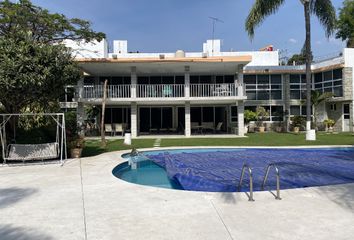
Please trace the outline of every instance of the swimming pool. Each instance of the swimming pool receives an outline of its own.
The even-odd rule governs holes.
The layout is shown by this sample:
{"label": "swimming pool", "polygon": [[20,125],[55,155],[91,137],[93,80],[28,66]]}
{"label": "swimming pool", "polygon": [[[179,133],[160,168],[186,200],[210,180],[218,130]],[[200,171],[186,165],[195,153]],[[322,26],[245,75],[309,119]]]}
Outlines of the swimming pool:
{"label": "swimming pool", "polygon": [[[143,152],[143,156],[135,157],[138,163],[136,169],[132,169],[126,162],[117,166],[112,172],[115,176],[129,182],[146,185],[166,188],[199,191],[224,192],[232,192],[236,191],[240,178],[242,166],[245,162],[252,168],[254,191],[260,191],[266,168],[269,164],[274,163],[280,171],[280,181],[281,189],[286,189],[349,183],[354,183],[354,148],[234,148],[220,149],[187,149],[171,150],[149,151]],[[276,183],[275,174],[270,172],[267,185],[271,189],[275,189]],[[242,191],[248,191],[249,187],[248,177],[244,177],[244,183]],[[130,154],[122,156],[128,159]]]}

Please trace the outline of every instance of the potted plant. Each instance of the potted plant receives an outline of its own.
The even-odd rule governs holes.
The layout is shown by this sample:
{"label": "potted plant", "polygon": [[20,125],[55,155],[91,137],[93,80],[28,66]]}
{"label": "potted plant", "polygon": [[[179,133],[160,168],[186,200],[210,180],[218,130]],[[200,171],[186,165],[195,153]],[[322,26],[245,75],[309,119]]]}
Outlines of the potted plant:
{"label": "potted plant", "polygon": [[294,132],[295,133],[299,133],[301,127],[303,127],[305,125],[306,121],[305,117],[301,116],[294,116],[292,119],[292,125]]}
{"label": "potted plant", "polygon": [[248,131],[249,123],[252,121],[256,121],[257,119],[257,114],[254,112],[250,110],[245,110],[244,113],[245,129],[245,133],[249,132]]}
{"label": "potted plant", "polygon": [[70,154],[71,158],[80,158],[82,155],[82,151],[84,147],[84,138],[79,136],[78,135],[75,139],[71,139],[71,141],[69,143]]}
{"label": "potted plant", "polygon": [[286,114],[286,112],[285,111],[281,111],[279,112],[274,112],[274,116],[278,118],[279,121],[276,122],[275,131],[277,132],[281,132],[283,131],[284,121],[284,117]]}
{"label": "potted plant", "polygon": [[268,120],[269,116],[269,112],[263,107],[257,107],[256,112],[257,120],[257,124],[258,128],[261,133],[265,131],[265,127],[263,122],[267,120]]}
{"label": "potted plant", "polygon": [[327,119],[322,123],[324,123],[326,127],[326,131],[331,132],[329,133],[333,133],[333,127],[335,123],[336,122],[332,119]]}

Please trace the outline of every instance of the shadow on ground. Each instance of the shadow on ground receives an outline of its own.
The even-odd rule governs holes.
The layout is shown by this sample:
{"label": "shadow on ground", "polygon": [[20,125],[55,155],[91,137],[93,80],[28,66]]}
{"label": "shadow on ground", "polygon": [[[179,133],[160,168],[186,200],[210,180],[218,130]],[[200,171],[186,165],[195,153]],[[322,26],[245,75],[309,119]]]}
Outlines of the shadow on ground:
{"label": "shadow on ground", "polygon": [[324,187],[317,189],[318,193],[325,196],[329,199],[343,208],[348,209],[353,211],[354,209],[354,185],[352,184],[346,184],[342,185],[334,185],[330,187]]}
{"label": "shadow on ground", "polygon": [[3,240],[49,240],[54,239],[54,238],[44,234],[38,232],[37,230],[29,228],[20,227],[16,227],[10,224],[5,224],[7,225],[0,225],[0,239]]}
{"label": "shadow on ground", "polygon": [[[38,192],[38,190],[33,188],[20,188],[15,187],[11,188],[0,188],[0,209],[16,203]],[[4,239],[2,238],[0,237],[0,239]]]}

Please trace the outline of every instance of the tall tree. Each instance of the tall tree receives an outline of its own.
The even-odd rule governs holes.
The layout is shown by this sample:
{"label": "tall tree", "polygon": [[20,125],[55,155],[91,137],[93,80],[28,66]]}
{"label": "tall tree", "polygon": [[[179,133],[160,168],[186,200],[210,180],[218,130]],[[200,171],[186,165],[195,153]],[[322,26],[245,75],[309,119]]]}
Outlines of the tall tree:
{"label": "tall tree", "polygon": [[80,77],[80,71],[77,65],[73,60],[70,49],[65,47],[61,42],[66,39],[91,41],[95,39],[100,40],[104,37],[104,33],[97,33],[90,29],[90,24],[86,21],[78,19],[70,19],[60,14],[50,13],[46,10],[34,5],[28,0],[21,0],[17,3],[6,0],[0,3],[0,102],[4,107],[6,112],[17,112],[26,109],[41,111],[45,110],[49,111],[49,102],[57,102],[59,97],[64,91],[64,85],[75,84]]}
{"label": "tall tree", "polygon": [[[331,0],[299,0],[302,5],[304,10],[305,24],[306,35],[305,42],[306,68],[306,86],[307,90],[306,94],[307,98],[306,105],[306,110],[307,115],[306,120],[306,129],[307,131],[311,130],[311,60],[312,56],[311,43],[311,31],[310,18],[311,14],[316,16],[324,28],[326,36],[328,37],[333,34],[335,27],[336,17],[335,13],[335,9],[332,4]],[[261,24],[266,17],[276,12],[279,8],[279,7],[285,3],[285,0],[256,0],[246,20],[245,27],[251,39],[254,37],[254,32],[255,28]]]}
{"label": "tall tree", "polygon": [[341,38],[342,40],[347,42],[347,47],[354,48],[354,1],[352,0],[346,0],[343,2],[343,6],[344,7],[340,8],[339,17],[337,22],[337,26],[338,30],[336,34],[336,38]]}

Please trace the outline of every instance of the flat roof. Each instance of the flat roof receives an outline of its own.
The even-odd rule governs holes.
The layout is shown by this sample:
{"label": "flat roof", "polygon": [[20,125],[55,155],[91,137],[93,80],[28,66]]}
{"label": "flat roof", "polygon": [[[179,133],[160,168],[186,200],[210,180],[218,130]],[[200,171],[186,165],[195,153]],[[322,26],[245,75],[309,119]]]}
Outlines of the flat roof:
{"label": "flat roof", "polygon": [[211,74],[224,73],[229,74],[233,74],[237,73],[238,66],[247,64],[252,61],[252,56],[248,55],[243,56],[229,56],[207,57],[206,58],[200,57],[169,58],[113,58],[78,58],[76,60],[83,71],[91,75],[102,76],[110,76],[126,74],[131,74],[131,67],[136,67],[137,74],[183,74],[185,71],[185,66],[189,66],[192,73]]}
{"label": "flat roof", "polygon": [[203,62],[207,63],[214,62],[228,62],[243,63],[247,63],[252,61],[252,56],[250,55],[247,55],[243,56],[226,56],[204,57],[206,58],[200,57],[194,57],[172,58],[118,58],[80,58],[74,59],[77,61],[81,63],[90,62],[90,63],[94,62],[101,63],[99,62],[110,63],[160,63],[167,62],[171,63],[176,62],[187,62],[185,63],[192,62],[198,62],[203,63]]}

